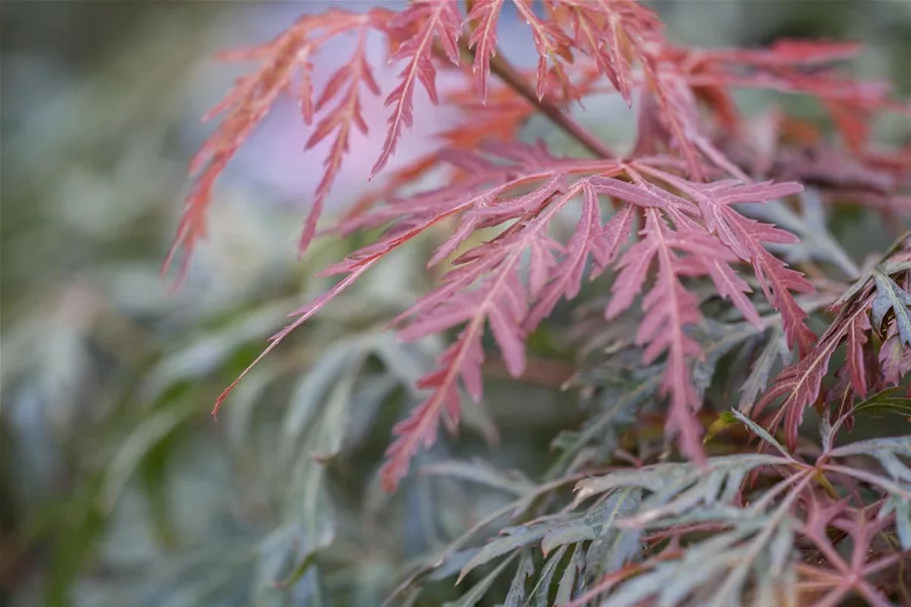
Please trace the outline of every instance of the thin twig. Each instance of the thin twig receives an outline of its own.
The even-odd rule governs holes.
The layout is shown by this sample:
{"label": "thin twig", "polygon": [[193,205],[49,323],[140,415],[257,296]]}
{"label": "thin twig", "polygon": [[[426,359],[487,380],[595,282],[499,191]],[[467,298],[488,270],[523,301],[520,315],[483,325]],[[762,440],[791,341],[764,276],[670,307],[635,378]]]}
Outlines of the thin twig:
{"label": "thin twig", "polygon": [[[588,131],[551,101],[544,99],[539,99],[534,89],[522,74],[506,59],[499,50],[490,58],[490,69],[499,79],[534,106],[556,126],[596,156],[602,158],[612,158],[616,155],[600,140]],[[460,41],[460,51],[464,57],[474,60],[475,54],[464,41]]]}

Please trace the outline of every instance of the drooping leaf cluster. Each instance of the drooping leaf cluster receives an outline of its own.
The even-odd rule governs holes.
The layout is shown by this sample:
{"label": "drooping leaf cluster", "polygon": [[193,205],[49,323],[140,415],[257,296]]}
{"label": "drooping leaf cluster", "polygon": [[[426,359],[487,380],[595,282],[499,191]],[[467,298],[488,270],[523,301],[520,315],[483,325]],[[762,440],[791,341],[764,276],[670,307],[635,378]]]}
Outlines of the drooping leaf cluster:
{"label": "drooping leaf cluster", "polygon": [[[837,443],[862,412],[908,412],[911,335],[911,235],[899,228],[894,246],[859,265],[830,232],[827,213],[844,203],[871,209],[892,226],[908,219],[911,154],[875,146],[871,136],[873,119],[887,110],[909,117],[908,108],[889,99],[886,85],[844,78],[831,66],[859,50],[843,43],[783,41],[764,49],[704,49],[676,46],[666,39],[656,13],[632,0],[515,0],[511,3],[528,29],[538,56],[536,68],[528,73],[512,65],[498,48],[497,25],[506,0],[468,0],[464,3],[415,0],[397,12],[379,8],[360,15],[338,9],[301,19],[271,43],[228,56],[260,63],[216,108],[226,118],[193,163],[197,174],[175,245],[189,253],[204,231],[215,178],[284,90],[297,96],[305,123],[316,125],[306,147],[334,137],[300,242],[303,252],[317,233],[317,221],[346,155],[351,130],[368,131],[361,110],[361,86],[384,99],[389,114],[385,142],[371,172],[380,184],[323,234],[379,234],[321,274],[340,277],[337,284],[298,309],[255,362],[399,248],[429,238],[436,244],[426,263],[435,273],[434,287],[390,321],[403,342],[441,335],[450,338],[434,369],[415,381],[421,401],[397,426],[379,474],[386,489],[396,488],[418,453],[436,442],[441,423],[455,430],[463,413],[463,396],[482,401],[484,368],[498,357],[511,377],[528,373],[527,344],[562,304],[593,288],[603,296],[586,302],[576,332],[586,336],[584,365],[567,386],[580,386],[591,415],[581,427],[556,438],[557,461],[541,485],[522,483],[511,516],[523,520],[489,543],[462,551],[481,525],[403,583],[396,596],[409,593],[458,555],[463,577],[496,557],[507,556],[464,596],[461,605],[481,599],[507,570],[515,570],[505,604],[743,604],[776,605],[808,597],[819,605],[835,604],[850,593],[878,606],[908,596],[902,571],[911,542],[909,436]],[[439,150],[396,172],[385,170],[413,116],[414,95],[464,108],[464,123],[441,133]],[[580,101],[613,91],[635,110],[636,137],[628,153],[618,154],[572,116]],[[778,110],[748,117],[734,98],[743,88],[809,96],[821,105],[840,136],[833,142],[815,125]],[[523,123],[540,114],[577,143],[586,155],[560,157],[543,143],[519,140]],[[318,92],[310,74],[323,44],[350,33],[355,52]],[[379,91],[365,48],[368,31],[384,36],[400,74],[393,90]],[[822,422],[821,444],[800,435],[809,410]],[[574,501],[560,492],[566,484],[607,466],[609,471],[578,482]],[[437,91],[437,75],[446,69],[458,84],[451,91]],[[416,179],[433,175],[437,184],[414,193]],[[556,228],[572,214],[573,229],[562,236]]]}

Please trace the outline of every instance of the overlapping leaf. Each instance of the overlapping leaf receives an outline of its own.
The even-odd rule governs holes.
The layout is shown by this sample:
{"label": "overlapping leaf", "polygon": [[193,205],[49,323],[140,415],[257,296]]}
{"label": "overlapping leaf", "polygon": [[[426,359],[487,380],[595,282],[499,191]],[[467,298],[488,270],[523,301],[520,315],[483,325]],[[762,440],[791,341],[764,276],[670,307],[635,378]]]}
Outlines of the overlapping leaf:
{"label": "overlapping leaf", "polygon": [[[789,443],[793,447],[805,408],[817,400],[832,357],[842,343],[847,343],[848,355],[846,376],[854,396],[864,399],[870,389],[880,390],[890,385],[896,385],[907,371],[911,350],[905,344],[901,334],[901,327],[907,316],[911,295],[900,287],[898,283],[908,281],[909,270],[905,261],[911,239],[906,235],[895,244],[888,255],[872,270],[856,281],[854,285],[836,304],[839,313],[813,349],[796,363],[781,372],[772,388],[757,402],[755,413],[759,414],[778,398],[785,397],[771,419],[771,427],[776,428],[783,420]],[[873,330],[881,334],[887,315],[889,319],[885,341],[879,353],[888,363],[873,369],[870,364],[878,361],[871,336]]]}
{"label": "overlapping leaf", "polygon": [[[168,267],[180,247],[184,249],[183,272],[197,241],[205,236],[206,213],[211,200],[214,183],[243,143],[266,116],[284,91],[292,92],[299,103],[304,122],[309,126],[320,111],[327,107],[335,97],[341,95],[338,104],[321,118],[306,145],[311,148],[334,132],[335,140],[324,164],[325,172],[318,186],[312,208],[301,237],[300,247],[304,250],[312,237],[324,202],[341,167],[342,158],[348,151],[349,134],[354,127],[365,133],[368,128],[361,114],[359,90],[362,83],[374,94],[380,94],[366,58],[364,42],[368,30],[388,31],[392,12],[378,8],[362,14],[333,9],[322,15],[306,15],[268,44],[250,49],[223,53],[223,59],[235,61],[257,61],[262,64],[258,70],[239,79],[232,90],[206,117],[211,118],[222,113],[227,114],[218,129],[207,141],[192,160],[190,171],[196,175],[174,243],[165,262]],[[313,66],[312,60],[322,45],[345,33],[354,33],[359,37],[352,59],[333,74],[319,98],[315,100],[311,77]]]}

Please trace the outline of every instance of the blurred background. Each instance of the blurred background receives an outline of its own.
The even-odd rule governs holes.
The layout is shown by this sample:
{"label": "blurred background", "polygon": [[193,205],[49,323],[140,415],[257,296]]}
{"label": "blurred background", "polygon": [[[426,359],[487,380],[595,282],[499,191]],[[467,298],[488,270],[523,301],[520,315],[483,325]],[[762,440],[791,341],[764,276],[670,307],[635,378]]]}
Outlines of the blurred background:
{"label": "blurred background", "polygon": [[[301,261],[294,246],[308,200],[321,176],[321,149],[302,154],[307,134],[291,101],[281,103],[220,180],[210,218],[210,238],[196,254],[186,285],[174,293],[158,273],[179,217],[188,160],[214,126],[199,121],[246,66],[217,64],[214,51],[268,41],[302,13],[339,5],[358,11],[371,3],[306,1],[5,1],[0,6],[2,173],[0,341],[0,605],[379,605],[412,561],[502,503],[503,496],[469,493],[443,474],[414,477],[394,497],[381,493],[373,478],[392,425],[415,401],[410,385],[431,363],[441,344],[396,345],[382,323],[424,289],[421,251],[406,251],[293,336],[240,385],[216,423],[209,414],[215,397],[249,363],[290,312],[328,284],[311,276],[357,243],[334,239],[320,243]],[[674,40],[706,45],[763,45],[781,36],[860,40],[868,49],[852,69],[865,78],[888,77],[903,98],[911,92],[911,1],[800,1],[673,0],[656,3]],[[483,408],[470,408],[461,441],[442,441],[420,461],[430,463],[482,454],[505,468],[517,468],[516,483],[547,468],[547,444],[557,430],[577,422],[573,398],[557,391],[564,369],[542,370],[542,386],[491,380]],[[383,112],[379,100],[364,110],[369,123],[378,125],[368,138],[357,139],[333,192],[330,211],[346,208],[363,191],[383,133]],[[455,108],[435,109],[419,94],[415,127],[399,147],[398,164],[433,149],[432,132],[463,119]],[[503,26],[503,47],[518,64],[531,62],[529,38],[511,14]],[[629,128],[621,107],[611,103],[596,125],[608,137]],[[317,83],[348,55],[342,43],[318,65]],[[314,567],[294,568],[326,546]],[[893,136],[909,127],[885,124]],[[439,598],[437,604],[450,597],[441,582]],[[534,136],[553,136],[540,124]]]}

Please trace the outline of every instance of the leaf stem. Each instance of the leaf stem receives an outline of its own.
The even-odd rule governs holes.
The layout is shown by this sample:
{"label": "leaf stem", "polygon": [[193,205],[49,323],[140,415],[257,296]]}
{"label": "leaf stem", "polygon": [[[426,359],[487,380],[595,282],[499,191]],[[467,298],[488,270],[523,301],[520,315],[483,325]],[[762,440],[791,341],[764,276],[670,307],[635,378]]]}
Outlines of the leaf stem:
{"label": "leaf stem", "polygon": [[[498,48],[496,54],[490,58],[490,69],[499,79],[534,106],[556,126],[597,157],[602,158],[612,158],[616,156],[609,147],[582,126],[555,104],[547,99],[539,99],[534,89],[526,79],[503,55]],[[460,51],[467,58],[474,60],[475,54],[464,41],[460,41]]]}

